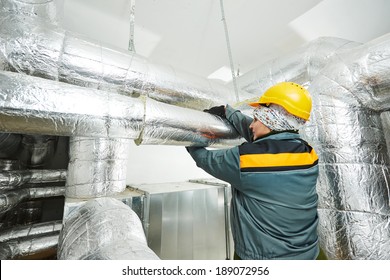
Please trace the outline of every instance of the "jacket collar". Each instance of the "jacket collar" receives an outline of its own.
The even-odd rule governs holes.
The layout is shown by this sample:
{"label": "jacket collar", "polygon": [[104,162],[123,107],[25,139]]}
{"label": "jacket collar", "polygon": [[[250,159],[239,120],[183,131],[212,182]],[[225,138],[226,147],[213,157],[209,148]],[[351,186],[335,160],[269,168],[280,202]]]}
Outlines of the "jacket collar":
{"label": "jacket collar", "polygon": [[268,139],[276,140],[295,139],[300,138],[300,136],[298,132],[296,131],[292,131],[288,130],[290,131],[273,131],[267,134],[260,138],[255,140],[253,143],[256,143],[265,140],[270,140]]}

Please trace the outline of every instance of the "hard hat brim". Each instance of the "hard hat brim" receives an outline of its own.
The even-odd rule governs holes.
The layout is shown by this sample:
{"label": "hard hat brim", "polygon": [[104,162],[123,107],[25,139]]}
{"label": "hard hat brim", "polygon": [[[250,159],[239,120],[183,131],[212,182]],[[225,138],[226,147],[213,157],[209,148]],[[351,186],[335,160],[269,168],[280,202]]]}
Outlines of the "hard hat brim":
{"label": "hard hat brim", "polygon": [[252,102],[247,104],[250,106],[256,108],[260,105],[262,104],[258,102]]}

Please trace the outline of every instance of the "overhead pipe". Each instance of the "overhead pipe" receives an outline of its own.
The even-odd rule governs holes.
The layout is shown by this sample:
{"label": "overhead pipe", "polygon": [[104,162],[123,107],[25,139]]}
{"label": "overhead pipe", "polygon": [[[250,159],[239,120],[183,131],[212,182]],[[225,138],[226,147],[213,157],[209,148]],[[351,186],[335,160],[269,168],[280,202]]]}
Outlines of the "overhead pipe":
{"label": "overhead pipe", "polygon": [[85,259],[94,260],[159,260],[158,256],[148,247],[146,237],[140,220],[136,213],[128,206],[116,199],[108,197],[103,197],[89,200],[78,208],[72,211],[66,220],[60,233],[58,245],[57,258],[61,260],[81,260]]}
{"label": "overhead pipe", "polygon": [[[389,119],[390,97],[390,33],[363,45],[338,49],[325,60],[314,76],[308,76],[308,60],[294,60],[295,54],[290,57],[291,62],[284,65],[292,65],[305,64],[298,67],[299,71],[294,67],[282,68],[283,72],[271,81],[278,82],[291,79],[306,83],[313,99],[313,108],[310,120],[301,132],[302,136],[312,143],[319,155],[320,174],[317,187],[319,196],[319,226],[320,244],[329,259],[388,259],[390,254],[390,172],[389,147],[386,143],[390,139],[388,134],[390,123],[385,121]],[[260,74],[257,78],[251,77],[253,84],[247,83],[246,88],[256,92],[260,82],[262,87],[270,81],[263,81],[265,73],[274,72],[270,68],[273,63],[269,62],[255,71]]]}
{"label": "overhead pipe", "polygon": [[238,141],[238,135],[234,128],[225,121],[219,118],[203,112],[162,103],[148,98],[135,98],[94,89],[80,87],[16,73],[0,72],[0,130],[6,132],[19,133],[106,138],[115,138],[136,139],[138,144],[200,145],[223,145],[225,140],[228,144]]}
{"label": "overhead pipe", "polygon": [[[236,102],[233,97],[234,93],[227,87],[198,76],[179,71],[168,66],[156,65],[148,62],[146,58],[132,52],[103,45],[77,34],[69,32],[46,20],[37,16],[31,16],[27,17],[17,11],[7,11],[3,9],[0,13],[0,70],[16,71],[53,80],[101,90],[115,92],[134,97],[145,96],[169,104],[200,110],[217,105]],[[244,91],[239,93],[240,101],[253,97]]]}

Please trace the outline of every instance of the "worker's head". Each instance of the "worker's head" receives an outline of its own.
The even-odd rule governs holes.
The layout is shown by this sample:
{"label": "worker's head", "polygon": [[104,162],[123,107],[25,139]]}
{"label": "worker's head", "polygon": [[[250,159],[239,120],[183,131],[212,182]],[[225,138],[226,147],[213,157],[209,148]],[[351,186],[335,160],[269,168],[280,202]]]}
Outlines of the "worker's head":
{"label": "worker's head", "polygon": [[249,105],[255,108],[253,113],[254,119],[250,127],[254,135],[254,140],[272,131],[298,130],[309,118],[312,105],[311,97],[306,89],[296,83],[288,82],[283,82],[275,85],[266,90],[263,95],[259,98],[258,102],[249,103]]}

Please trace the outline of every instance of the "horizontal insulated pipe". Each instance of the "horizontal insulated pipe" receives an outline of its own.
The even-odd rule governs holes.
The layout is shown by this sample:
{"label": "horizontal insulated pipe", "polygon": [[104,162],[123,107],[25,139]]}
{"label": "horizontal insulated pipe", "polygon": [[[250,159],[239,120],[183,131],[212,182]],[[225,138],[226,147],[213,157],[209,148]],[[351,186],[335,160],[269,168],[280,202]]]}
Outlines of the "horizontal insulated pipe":
{"label": "horizontal insulated pipe", "polygon": [[13,189],[22,186],[26,184],[38,184],[60,182],[66,182],[67,170],[50,170],[34,169],[29,170],[20,170],[0,171],[0,192]]}
{"label": "horizontal insulated pipe", "polygon": [[95,260],[159,260],[158,256],[148,247],[147,242],[140,219],[133,210],[122,202],[116,199],[107,197],[103,197],[87,201],[77,209],[73,210],[65,221],[59,237],[57,258],[63,260],[80,260],[84,259]]}
{"label": "horizontal insulated pipe", "polygon": [[16,226],[10,229],[7,229],[0,232],[0,243],[4,243],[12,240],[24,238],[32,238],[35,236],[53,233],[57,233],[58,234],[62,227],[62,221],[60,220],[58,221],[54,221],[39,223],[28,225]]}
{"label": "horizontal insulated pipe", "polygon": [[65,186],[47,186],[45,187],[29,187],[21,189],[10,191],[0,194],[0,214],[5,213],[16,206],[21,202],[41,198],[47,198],[59,196],[65,196]]}
{"label": "horizontal insulated pipe", "polygon": [[34,255],[40,254],[40,256],[45,253],[51,256],[55,255],[58,244],[58,239],[59,233],[57,230],[56,232],[40,235],[34,236],[31,238],[22,238],[8,241],[4,243],[0,243],[0,260],[21,259],[33,256]]}
{"label": "horizontal insulated pipe", "polygon": [[206,113],[167,104],[147,98],[134,98],[118,94],[66,84],[16,73],[0,72],[0,130],[5,132],[54,135],[61,136],[73,136],[107,138],[117,138],[136,139],[138,144],[199,145],[203,146],[224,144],[236,141],[239,136],[233,127],[219,118]]}
{"label": "horizontal insulated pipe", "polygon": [[[211,106],[229,103],[234,104],[235,100],[233,90],[216,82],[200,77],[182,72],[167,66],[155,65],[149,62],[144,58],[127,50],[115,49],[110,46],[105,46],[78,35],[67,32],[59,27],[37,17],[31,17],[7,11],[0,13],[0,69],[22,72],[31,75],[86,87],[115,92],[136,97],[140,95],[149,97],[162,102],[188,108],[202,110]],[[253,97],[245,92],[239,92],[241,101]]]}

